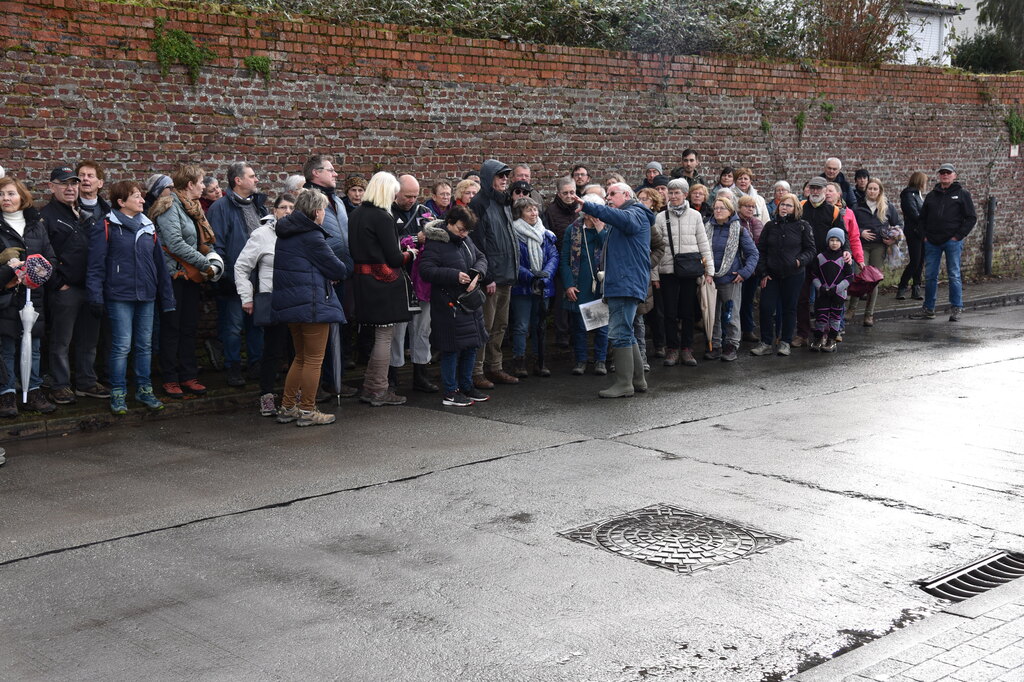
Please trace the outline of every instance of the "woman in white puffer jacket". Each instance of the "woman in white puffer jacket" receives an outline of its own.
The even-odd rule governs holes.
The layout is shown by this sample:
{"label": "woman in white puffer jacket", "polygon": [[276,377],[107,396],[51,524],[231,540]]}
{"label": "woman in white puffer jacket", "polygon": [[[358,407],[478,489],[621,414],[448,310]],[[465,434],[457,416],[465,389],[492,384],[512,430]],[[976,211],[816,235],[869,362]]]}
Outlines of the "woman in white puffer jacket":
{"label": "woman in white puffer jacket", "polygon": [[697,364],[692,351],[696,304],[696,290],[700,276],[678,277],[675,268],[675,254],[697,254],[703,263],[704,275],[709,281],[713,274],[713,256],[701,214],[690,207],[686,199],[689,189],[687,181],[678,177],[668,183],[668,207],[657,215],[654,228],[661,231],[668,246],[658,268],[658,283],[664,305],[667,350],[664,366],[673,366],[679,363],[690,366]]}

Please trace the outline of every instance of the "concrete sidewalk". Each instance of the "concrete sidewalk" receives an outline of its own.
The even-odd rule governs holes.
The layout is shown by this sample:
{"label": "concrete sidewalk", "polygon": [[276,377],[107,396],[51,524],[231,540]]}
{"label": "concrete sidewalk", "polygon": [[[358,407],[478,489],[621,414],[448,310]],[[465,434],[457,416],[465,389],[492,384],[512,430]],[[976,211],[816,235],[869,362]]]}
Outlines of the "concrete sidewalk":
{"label": "concrete sidewalk", "polygon": [[[35,412],[22,412],[17,418],[0,422],[0,443],[38,437],[55,436],[100,430],[116,424],[127,424],[166,420],[195,415],[242,409],[257,409],[259,396],[255,381],[250,381],[245,388],[227,387],[224,372],[206,371],[199,377],[210,391],[206,396],[181,400],[164,399],[166,408],[158,413],[151,413],[132,403],[129,415],[115,416],[110,413],[107,400],[83,398],[73,405],[59,406],[56,412],[45,416]],[[992,279],[965,285],[965,310],[970,310],[1020,304],[1024,303],[1024,279]],[[895,291],[882,291],[876,305],[875,320],[904,318],[920,309],[922,302],[913,300],[895,301]],[[948,312],[948,290],[944,282],[940,282],[936,308],[937,318],[932,324],[945,323]],[[548,359],[553,368],[569,362],[569,351],[552,349]],[[363,367],[346,372],[345,383],[351,386],[360,386]],[[863,316],[863,303],[858,308],[858,315],[846,333],[858,333]],[[408,390],[410,368],[408,364],[402,373],[404,387]]]}
{"label": "concrete sidewalk", "polygon": [[1016,580],[986,593],[948,607],[929,617],[789,679],[793,682],[866,682],[870,681],[911,682],[955,681],[960,682],[1024,682],[1024,580]]}

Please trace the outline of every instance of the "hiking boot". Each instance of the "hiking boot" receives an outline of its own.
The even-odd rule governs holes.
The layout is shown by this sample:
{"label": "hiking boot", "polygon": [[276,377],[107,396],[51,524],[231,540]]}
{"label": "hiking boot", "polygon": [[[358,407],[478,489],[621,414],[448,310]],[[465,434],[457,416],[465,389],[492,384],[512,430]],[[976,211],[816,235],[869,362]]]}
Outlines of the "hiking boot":
{"label": "hiking boot", "polygon": [[207,392],[207,388],[195,379],[189,379],[191,380],[184,381],[179,384],[182,391],[194,395],[205,395]]}
{"label": "hiking boot", "polygon": [[275,394],[271,393],[265,393],[260,396],[260,415],[266,417],[275,417],[278,413],[275,402]]}
{"label": "hiking boot", "polygon": [[389,389],[379,394],[369,394],[365,392],[360,396],[360,400],[367,403],[373,407],[388,406],[394,406],[401,405],[406,403],[406,397],[398,395],[392,390]]}
{"label": "hiking boot", "polygon": [[667,349],[663,363],[664,366],[669,367],[675,366],[679,361],[679,351],[676,349]]}
{"label": "hiking boot", "polygon": [[[511,375],[500,368],[499,369],[486,371],[485,374],[486,378],[495,384],[502,384],[513,385],[519,383],[519,378]],[[525,373],[525,365],[523,370]]]}
{"label": "hiking boot", "polygon": [[772,354],[774,350],[773,346],[760,342],[757,346],[750,350],[750,354],[756,356],[764,356]]}
{"label": "hiking boot", "polygon": [[747,331],[742,333],[741,341],[746,342],[758,343],[760,340],[759,336],[752,331]]}
{"label": "hiking boot", "polygon": [[68,404],[72,404],[76,402],[75,394],[70,387],[65,386],[56,389],[51,392],[51,400],[55,403],[61,405]]}
{"label": "hiking boot", "polygon": [[791,342],[786,345],[796,348],[803,347],[806,343],[806,338],[798,335],[793,338]]}
{"label": "hiking boot", "polygon": [[353,387],[346,385],[342,384],[339,388],[337,395],[342,398],[346,399],[355,397],[359,394],[359,390]]}
{"label": "hiking boot", "polygon": [[545,378],[552,376],[550,371],[544,364],[538,363],[534,365],[533,373],[537,376]]}
{"label": "hiking boot", "polygon": [[11,392],[0,395],[0,417],[5,418],[13,418],[18,416],[16,393],[14,392]]}
{"label": "hiking boot", "polygon": [[874,320],[873,315],[866,315],[863,321],[863,327],[874,327]]}
{"label": "hiking boot", "polygon": [[184,394],[182,390],[181,385],[177,382],[168,382],[163,384],[162,385],[162,390],[167,396],[176,399],[180,399],[184,398]]}
{"label": "hiking boot", "polygon": [[245,386],[245,380],[240,367],[236,366],[226,367],[227,379],[227,385],[230,387],[241,387]]}
{"label": "hiking boot", "polygon": [[435,393],[439,391],[439,387],[432,381],[427,372],[427,365],[413,363],[413,389],[419,391],[429,393]]}
{"label": "hiking boot", "polygon": [[725,345],[722,351],[721,360],[725,362],[731,362],[737,360],[737,350],[735,346],[729,345]]}
{"label": "hiking boot", "polygon": [[296,404],[291,407],[286,407],[283,405],[277,410],[276,422],[283,424],[290,423],[297,420],[301,413],[301,412]]}
{"label": "hiking boot", "polygon": [[512,376],[518,379],[522,379],[528,377],[529,374],[526,367],[525,357],[514,357],[512,364]]}
{"label": "hiking boot", "polygon": [[922,308],[919,312],[911,314],[909,319],[915,319],[932,320],[936,318],[935,310],[933,309]]}
{"label": "hiking boot", "polygon": [[818,352],[821,350],[823,343],[823,339],[820,337],[815,337],[809,345],[809,350],[813,352]]}
{"label": "hiking boot", "polygon": [[336,416],[332,414],[326,414],[314,408],[310,411],[300,410],[296,423],[298,427],[303,427],[317,425],[327,425],[336,422]]}
{"label": "hiking boot", "polygon": [[473,387],[480,390],[489,390],[493,389],[495,385],[482,374],[475,374],[473,377]]}
{"label": "hiking boot", "polygon": [[836,351],[837,347],[837,343],[835,339],[830,337],[825,343],[821,345],[821,351],[824,353],[832,353]]}
{"label": "hiking boot", "polygon": [[703,356],[705,360],[715,360],[720,358],[722,354],[722,350],[719,348],[713,348],[706,352]]}
{"label": "hiking boot", "polygon": [[921,292],[920,287],[915,285],[911,287],[911,298],[914,300],[924,300],[924,296]]}
{"label": "hiking boot", "polygon": [[697,366],[697,362],[690,348],[684,348],[680,350],[680,364],[687,366]]}
{"label": "hiking boot", "polygon": [[128,408],[126,402],[126,391],[121,389],[114,389],[111,391],[110,402],[110,409],[113,415],[126,415],[128,412]]}
{"label": "hiking boot", "polygon": [[959,320],[963,311],[963,307],[951,307],[950,312],[949,321],[954,322]]}
{"label": "hiking boot", "polygon": [[95,385],[82,389],[75,389],[74,394],[79,397],[90,397],[100,399],[106,399],[111,397],[111,391],[101,384],[97,383]]}
{"label": "hiking boot", "polygon": [[906,286],[899,286],[895,298],[897,300],[906,300],[908,290]]}
{"label": "hiking boot", "polygon": [[136,401],[141,403],[150,410],[157,411],[164,409],[164,405],[155,395],[151,385],[145,385],[137,387],[135,398]]}
{"label": "hiking boot", "polygon": [[463,389],[461,393],[472,401],[475,402],[484,402],[490,399],[489,395],[485,394],[474,388],[467,389]]}
{"label": "hiking boot", "polygon": [[594,374],[600,376],[604,376],[608,374],[608,370],[605,362],[601,361],[594,362]]}
{"label": "hiking boot", "polygon": [[49,401],[43,393],[41,389],[34,389],[29,391],[25,404],[27,409],[40,412],[44,414],[48,414],[53,412],[57,409],[55,404]]}
{"label": "hiking boot", "polygon": [[781,341],[778,348],[776,352],[778,356],[789,356],[791,351],[791,344],[784,341]]}
{"label": "hiking boot", "polygon": [[587,363],[583,362],[576,363],[570,373],[575,376],[579,376],[584,375]]}
{"label": "hiking boot", "polygon": [[474,401],[473,401],[462,393],[458,391],[451,393],[446,393],[441,403],[446,406],[466,407],[472,405]]}

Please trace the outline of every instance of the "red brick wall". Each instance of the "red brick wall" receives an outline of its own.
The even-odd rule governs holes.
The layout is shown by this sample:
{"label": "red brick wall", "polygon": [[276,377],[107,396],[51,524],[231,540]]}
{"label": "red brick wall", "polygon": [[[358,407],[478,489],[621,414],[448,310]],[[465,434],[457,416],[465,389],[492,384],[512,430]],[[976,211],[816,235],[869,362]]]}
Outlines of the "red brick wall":
{"label": "red brick wall", "polygon": [[[307,18],[286,21],[276,16],[226,16],[75,0],[2,1],[0,90],[4,93],[0,164],[41,186],[51,165],[90,156],[106,163],[111,176],[141,179],[190,158],[222,177],[224,164],[242,157],[255,163],[265,188],[272,190],[312,152],[335,152],[342,174],[386,169],[412,172],[422,178],[455,177],[491,155],[508,163],[528,160],[544,190],[575,162],[584,162],[598,178],[613,170],[637,181],[647,160],[658,159],[669,169],[687,145],[703,151],[705,174],[726,163],[751,166],[762,194],[780,177],[800,185],[831,155],[841,157],[847,170],[865,166],[896,196],[912,170],[933,171],[943,161],[955,162],[982,215],[990,194],[999,200],[996,252],[996,273],[1021,274],[1024,217],[1024,159],[1009,159],[1004,107],[1024,110],[1024,76],[977,77],[930,68],[889,65],[874,69],[837,64],[792,65],[517,44],[422,33],[394,25],[335,26]],[[157,15],[212,47],[218,56],[193,88],[180,66],[162,78],[150,44]],[[269,56],[273,69],[269,85],[243,67],[242,58],[253,54]],[[968,243],[968,270],[980,271],[983,220]],[[806,127],[799,133],[794,118],[806,109]]]}

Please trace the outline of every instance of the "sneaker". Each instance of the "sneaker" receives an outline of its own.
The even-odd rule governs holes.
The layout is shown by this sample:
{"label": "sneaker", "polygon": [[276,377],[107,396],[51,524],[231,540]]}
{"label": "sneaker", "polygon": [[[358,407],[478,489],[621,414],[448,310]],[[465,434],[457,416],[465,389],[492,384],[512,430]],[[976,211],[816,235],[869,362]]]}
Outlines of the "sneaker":
{"label": "sneaker", "polygon": [[690,348],[684,348],[680,350],[680,364],[687,366],[697,366],[697,362]]}
{"label": "sneaker", "polygon": [[369,394],[365,392],[360,396],[360,400],[369,404],[374,407],[387,406],[394,406],[401,405],[406,403],[406,397],[398,395],[393,390],[389,389],[379,394]]}
{"label": "sneaker", "polygon": [[949,321],[954,322],[959,320],[963,311],[963,307],[951,307],[950,312]]}
{"label": "sneaker", "polygon": [[327,425],[336,422],[336,416],[332,414],[326,414],[316,409],[309,411],[301,410],[297,420],[297,426],[302,427],[317,425]]}
{"label": "sneaker", "polygon": [[821,350],[823,343],[823,339],[819,337],[815,337],[809,344],[809,350],[813,352],[818,352]]}
{"label": "sneaker", "polygon": [[490,396],[481,392],[473,387],[469,389],[464,389],[460,392],[472,401],[475,402],[483,402],[489,400]]}
{"label": "sneaker", "polygon": [[608,374],[608,369],[606,363],[603,361],[598,361],[594,363],[594,374],[600,376],[604,376]]}
{"label": "sneaker", "polygon": [[782,356],[789,356],[790,352],[791,344],[783,341],[781,341],[777,351],[777,355]]}
{"label": "sneaker", "polygon": [[540,377],[547,378],[551,376],[551,371],[543,364],[538,363],[534,365],[533,371],[534,375]]}
{"label": "sneaker", "polygon": [[126,402],[126,393],[122,390],[115,390],[117,391],[112,391],[110,399],[110,409],[113,415],[126,415],[128,412],[128,408]]}
{"label": "sneaker", "polygon": [[442,403],[443,405],[448,406],[464,407],[472,405],[474,401],[469,398],[457,390],[456,392],[445,394]]}
{"label": "sneaker", "polygon": [[266,417],[272,417],[277,416],[278,413],[275,402],[275,394],[271,393],[265,393],[260,396],[260,415]]}
{"label": "sneaker", "polygon": [[182,391],[195,395],[205,395],[207,392],[207,388],[195,379],[191,379],[180,383],[180,387]]}
{"label": "sneaker", "polygon": [[277,412],[276,421],[281,424],[291,423],[299,418],[301,413],[297,405],[293,405],[292,407],[288,408],[282,405]]}
{"label": "sneaker", "polygon": [[715,360],[721,358],[722,354],[721,348],[713,348],[709,351],[705,352],[704,357],[705,360]]}
{"label": "sneaker", "polygon": [[75,394],[70,387],[65,386],[51,391],[51,399],[54,403],[62,405],[67,404],[72,404],[76,402]]}
{"label": "sneaker", "polygon": [[793,338],[791,343],[786,345],[796,348],[803,347],[806,343],[806,339],[803,337],[798,335]]}
{"label": "sneaker", "polygon": [[919,312],[911,314],[909,319],[917,319],[932,320],[936,317],[934,309],[922,308]]}
{"label": "sneaker", "polygon": [[359,390],[353,387],[346,385],[342,384],[339,390],[338,395],[342,398],[346,398],[346,399],[355,397],[359,394]]}
{"label": "sneaker", "polygon": [[147,385],[138,387],[135,395],[135,399],[149,409],[154,411],[158,411],[164,409],[164,405],[155,395],[151,385]]}
{"label": "sneaker", "polygon": [[184,398],[184,394],[182,390],[181,385],[177,382],[170,382],[162,384],[162,389],[165,394],[171,398],[180,399]]}
{"label": "sneaker", "polygon": [[41,389],[34,389],[29,391],[26,403],[25,404],[27,409],[40,412],[44,414],[48,414],[53,412],[57,409],[55,404],[49,401],[43,393]]}
{"label": "sneaker", "polygon": [[829,338],[821,347],[821,351],[824,353],[831,353],[836,351],[837,347],[837,341],[833,338]]}
{"label": "sneaker", "polygon": [[5,418],[13,418],[18,416],[16,393],[14,392],[11,392],[0,395],[0,417]]}
{"label": "sneaker", "polygon": [[750,354],[756,356],[764,356],[772,354],[774,352],[774,348],[770,345],[766,344],[760,341],[757,346],[750,350]]}
{"label": "sneaker", "polygon": [[100,399],[105,399],[111,397],[111,391],[101,384],[98,383],[93,386],[83,389],[75,389],[74,394],[79,397],[90,397]]}
{"label": "sneaker", "polygon": [[724,345],[721,356],[721,360],[725,362],[731,362],[737,360],[737,350],[735,346],[729,345]]}
{"label": "sneaker", "polygon": [[227,385],[230,387],[243,387],[245,384],[245,379],[242,374],[240,367],[234,366],[226,368],[227,378]]}
{"label": "sneaker", "polygon": [[679,361],[679,351],[676,349],[668,349],[665,356],[663,363],[664,366],[669,367],[675,366]]}
{"label": "sneaker", "polygon": [[580,362],[575,364],[571,372],[572,375],[579,376],[584,375],[586,367],[586,362]]}

